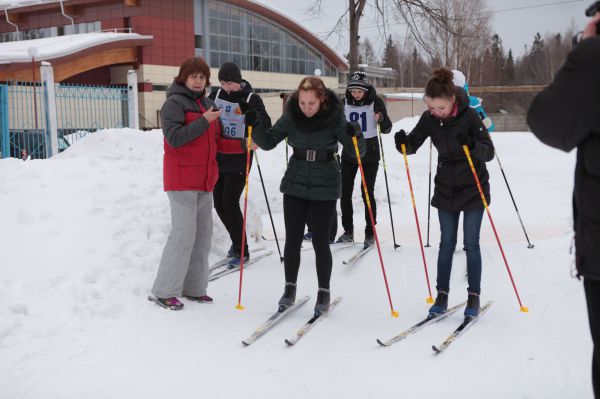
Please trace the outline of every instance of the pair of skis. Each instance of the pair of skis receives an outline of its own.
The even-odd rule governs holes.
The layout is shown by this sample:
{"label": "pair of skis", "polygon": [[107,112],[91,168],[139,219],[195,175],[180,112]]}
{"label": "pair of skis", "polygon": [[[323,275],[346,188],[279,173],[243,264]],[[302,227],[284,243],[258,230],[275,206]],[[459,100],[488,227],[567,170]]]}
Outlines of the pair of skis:
{"label": "pair of skis", "polygon": [[[285,308],[281,308],[270,317],[260,326],[246,339],[242,341],[244,346],[249,346],[261,337],[275,325],[290,313],[297,309],[309,300],[310,296],[306,296],[296,302],[291,307]],[[285,343],[289,346],[293,346],[315,326],[329,315],[337,306],[341,301],[343,297],[337,297],[330,305],[329,311],[325,313],[315,313],[296,333],[292,338],[285,339]]]}
{"label": "pair of skis", "polygon": [[[448,309],[446,312],[438,315],[428,315],[426,318],[386,341],[376,340],[380,345],[386,347],[402,340],[422,329],[425,327],[443,319],[451,315],[464,306],[466,302],[460,304]],[[437,354],[444,352],[448,347],[453,342],[463,334],[489,309],[493,302],[489,301],[482,307],[478,316],[474,317],[467,316],[461,324],[438,346],[433,345],[432,350]]]}
{"label": "pair of skis", "polygon": [[[210,266],[209,270],[210,272],[209,281],[213,281],[219,278],[236,272],[240,270],[240,265],[229,267],[229,263],[232,258],[227,257],[223,259]],[[251,250],[250,253],[257,254],[252,256],[244,265],[245,268],[251,265],[272,254],[274,252],[271,250],[265,252],[266,248],[262,247]]]}

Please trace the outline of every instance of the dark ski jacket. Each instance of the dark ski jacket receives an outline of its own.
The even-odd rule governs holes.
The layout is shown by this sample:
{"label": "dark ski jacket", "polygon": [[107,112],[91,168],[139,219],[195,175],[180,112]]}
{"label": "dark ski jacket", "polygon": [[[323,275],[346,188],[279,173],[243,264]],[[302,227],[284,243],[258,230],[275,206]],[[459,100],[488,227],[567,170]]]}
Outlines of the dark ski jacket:
{"label": "dark ski jacket", "polygon": [[[217,152],[217,160],[220,174],[244,174],[246,165],[246,154],[229,154]],[[241,89],[239,92],[234,92],[228,93],[223,90],[220,91],[219,97],[223,100],[236,103],[240,101],[246,102],[249,94],[252,93],[252,88],[249,82],[242,80]],[[261,97],[254,93],[250,97],[249,103],[250,108],[256,110],[259,118],[259,122],[267,128],[271,127],[271,120],[266,110]],[[215,88],[208,97],[214,101],[219,88]]]}
{"label": "dark ski jacket", "polygon": [[600,281],[600,73],[600,36],[584,40],[570,52],[565,63],[556,75],[553,82],[535,97],[528,112],[527,121],[533,133],[544,143],[567,152],[577,147],[577,157],[573,198],[574,224],[576,251],[576,262],[578,273],[585,278]]}
{"label": "dark ski jacket", "polygon": [[[298,101],[298,93],[294,92],[288,99],[285,110],[282,116],[269,130],[259,124],[255,129],[254,137],[257,144],[261,149],[270,150],[287,137],[290,147],[301,149],[323,150],[337,152],[339,141],[343,146],[343,151],[351,154],[355,152],[351,137],[346,134],[346,122],[343,106],[335,94],[331,90],[327,90],[327,106],[312,117],[308,118],[301,111]],[[287,169],[281,182],[280,189],[282,193],[305,199],[322,201],[339,199],[341,195],[341,175],[338,160],[316,162],[296,159],[292,156],[289,161]],[[360,136],[357,140],[361,156],[365,154],[364,138]]]}
{"label": "dark ski jacket", "polygon": [[488,204],[491,202],[490,193],[489,176],[485,163],[493,159],[494,155],[494,147],[489,135],[476,111],[469,107],[469,100],[465,90],[456,87],[457,114],[443,120],[438,119],[428,110],[423,113],[416,126],[408,136],[407,154],[415,153],[429,136],[438,152],[438,158],[434,194],[430,204],[437,208],[448,211],[462,211],[472,209],[483,208],[483,203],[467,159],[462,147],[456,139],[457,132],[466,132],[471,142],[470,151],[474,166],[482,187]]}
{"label": "dark ski jacket", "polygon": [[[380,124],[381,133],[386,134],[390,132],[392,128],[392,122],[389,117],[387,111],[384,101],[378,96],[374,87],[370,86],[364,97],[359,101],[355,100],[348,89],[345,93],[345,99],[347,104],[355,106],[360,106],[374,104],[374,112],[376,113],[380,112],[383,116],[383,120]],[[360,160],[364,163],[375,163],[380,161],[380,148],[378,138],[373,138],[365,139],[365,142],[367,151],[365,156]],[[344,161],[357,164],[356,156],[349,156],[343,152],[342,157]]]}

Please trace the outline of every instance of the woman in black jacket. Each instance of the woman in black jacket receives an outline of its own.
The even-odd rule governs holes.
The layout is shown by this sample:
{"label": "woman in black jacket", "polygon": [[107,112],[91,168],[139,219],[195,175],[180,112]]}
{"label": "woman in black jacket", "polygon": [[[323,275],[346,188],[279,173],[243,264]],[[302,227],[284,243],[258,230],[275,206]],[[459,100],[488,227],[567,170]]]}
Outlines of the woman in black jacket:
{"label": "woman in black jacket", "polygon": [[[374,87],[368,83],[366,72],[358,71],[351,76],[346,91],[344,109],[346,117],[349,122],[356,122],[360,124],[365,140],[367,152],[362,161],[364,174],[374,219],[376,224],[377,211],[374,193],[374,188],[379,165],[380,155],[377,126],[378,123],[382,133],[389,133],[392,127],[392,123],[389,117],[383,100],[377,95]],[[342,154],[341,168],[342,176],[342,191],[341,202],[343,234],[338,238],[337,242],[354,242],[354,236],[352,195],[359,162],[353,157]],[[365,245],[374,245],[374,234],[363,189],[361,189],[364,204],[365,224]]]}
{"label": "woman in black jacket", "polygon": [[364,156],[364,143],[360,130],[345,121],[342,105],[333,92],[326,88],[322,80],[316,77],[306,77],[300,83],[297,90],[288,99],[283,116],[269,129],[265,129],[259,122],[252,136],[261,149],[270,150],[286,138],[294,151],[280,185],[280,190],[283,194],[284,221],[286,232],[284,255],[285,278],[286,282],[283,295],[279,302],[280,308],[286,308],[294,304],[296,296],[296,285],[300,264],[300,253],[304,227],[308,214],[312,220],[312,242],[315,253],[318,283],[317,302],[315,306],[315,313],[326,313],[330,308],[330,281],[332,269],[332,259],[329,236],[336,202],[341,194],[341,177],[338,164],[335,158],[339,142],[343,145],[343,152],[355,153],[352,137],[357,136],[358,149]]}
{"label": "woman in black jacket", "polygon": [[437,267],[437,298],[429,313],[439,314],[447,311],[450,275],[452,264],[452,259],[456,244],[458,224],[461,212],[463,213],[464,248],[467,256],[468,282],[468,298],[465,316],[475,316],[479,314],[480,307],[479,303],[481,272],[481,257],[479,245],[479,235],[484,209],[482,201],[462,145],[467,145],[470,150],[475,169],[481,184],[486,200],[490,204],[490,192],[489,177],[485,163],[493,159],[494,155],[493,145],[488,133],[477,113],[469,107],[469,101],[466,91],[453,85],[453,73],[447,69],[439,68],[425,86],[425,101],[430,109],[423,113],[416,126],[408,136],[403,130],[395,134],[396,147],[401,153],[401,145],[405,143],[408,154],[414,154],[429,136],[438,151],[438,161],[434,193],[431,203],[438,211],[441,235]]}
{"label": "woman in black jacket", "polygon": [[[223,64],[219,70],[218,77],[221,87],[209,96],[221,111],[221,119],[223,123],[223,134],[224,138],[235,140],[244,140],[246,129],[243,112],[239,107],[252,109],[257,112],[260,123],[266,128],[271,127],[271,120],[260,97],[252,92],[252,88],[248,82],[242,79],[241,72],[236,64],[229,62]],[[228,252],[230,259],[229,266],[234,267],[240,264],[243,218],[239,203],[240,197],[245,185],[246,154],[233,154],[217,153],[217,159],[219,170],[219,179],[213,191],[214,206],[220,219],[228,231],[232,244]],[[248,243],[245,239],[245,262],[249,259]]]}

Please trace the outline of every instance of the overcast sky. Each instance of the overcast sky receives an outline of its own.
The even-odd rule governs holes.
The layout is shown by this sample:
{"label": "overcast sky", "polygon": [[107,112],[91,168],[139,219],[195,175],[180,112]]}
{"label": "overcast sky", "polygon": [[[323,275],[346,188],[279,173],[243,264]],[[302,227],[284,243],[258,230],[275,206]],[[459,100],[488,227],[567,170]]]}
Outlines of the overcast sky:
{"label": "overcast sky", "polygon": [[[530,46],[536,33],[564,33],[571,24],[575,25],[580,31],[586,23],[585,10],[594,0],[565,1],[555,0],[507,0],[497,1],[487,0],[487,4],[494,12],[492,24],[492,31],[499,34],[503,42],[506,51],[511,48],[515,56],[523,55],[525,45]],[[320,34],[328,31],[335,23],[347,5],[347,0],[322,0],[323,6],[323,12],[320,17],[308,16],[305,9],[313,4],[312,0],[291,1],[287,0],[259,0],[263,3],[282,12],[308,28],[313,32]],[[380,36],[376,27],[361,29],[360,33],[361,37],[368,37],[375,45],[376,51],[382,48]],[[328,39],[328,44],[338,49],[340,53],[346,54],[348,50],[347,38],[340,42],[337,37]],[[395,23],[391,28],[391,34],[401,37],[405,35],[405,27]],[[365,18],[361,21],[361,25],[366,27],[375,24],[369,19],[370,12],[367,12]]]}

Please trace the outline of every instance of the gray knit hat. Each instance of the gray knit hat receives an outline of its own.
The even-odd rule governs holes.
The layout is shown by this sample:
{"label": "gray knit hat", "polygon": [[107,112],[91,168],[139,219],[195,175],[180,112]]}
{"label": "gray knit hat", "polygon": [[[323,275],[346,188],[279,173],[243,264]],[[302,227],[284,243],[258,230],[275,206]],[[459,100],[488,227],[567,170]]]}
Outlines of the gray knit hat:
{"label": "gray knit hat", "polygon": [[347,86],[347,90],[356,89],[360,89],[365,91],[369,91],[370,85],[368,81],[367,74],[362,71],[357,71],[352,74],[350,78]]}

